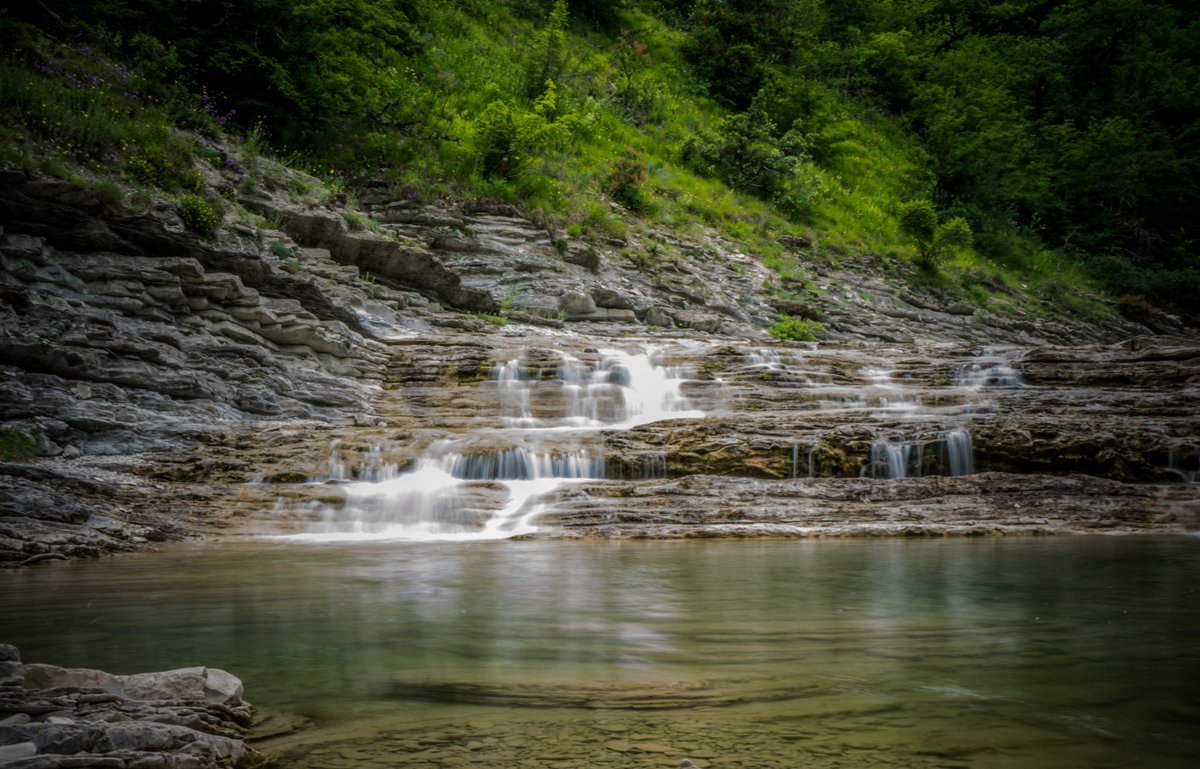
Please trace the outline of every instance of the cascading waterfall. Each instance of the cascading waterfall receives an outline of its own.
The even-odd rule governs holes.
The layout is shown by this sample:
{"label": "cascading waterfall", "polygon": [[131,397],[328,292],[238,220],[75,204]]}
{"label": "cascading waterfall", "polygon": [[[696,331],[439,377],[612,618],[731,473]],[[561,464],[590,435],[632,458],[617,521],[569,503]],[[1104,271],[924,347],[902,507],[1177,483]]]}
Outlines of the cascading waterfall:
{"label": "cascading waterfall", "polygon": [[508,425],[512,427],[531,427],[536,425],[530,406],[531,388],[527,385],[528,379],[522,376],[523,356],[518,355],[510,360],[495,364],[494,377],[496,381],[502,415]]}
{"label": "cascading waterfall", "polygon": [[655,364],[652,352],[631,355],[619,350],[602,350],[600,360],[593,369],[572,356],[564,354],[559,376],[567,396],[567,421],[573,426],[627,428],[664,419],[702,416],[702,412],[692,410],[690,402],[682,395],[681,388],[684,381],[681,370]]}
{"label": "cascading waterfall", "polygon": [[534,532],[531,522],[539,510],[533,501],[569,481],[603,479],[604,460],[583,449],[559,453],[520,446],[489,452],[462,452],[453,450],[457,442],[444,441],[434,445],[410,467],[402,470],[393,464],[380,467],[366,479],[341,485],[346,504],[339,510],[326,510],[326,520],[309,533],[295,536],[299,539],[330,541],[382,539],[495,539]]}
{"label": "cascading waterfall", "polygon": [[1168,451],[1168,470],[1178,476],[1181,482],[1189,484],[1200,484],[1200,448],[1194,447],[1176,447]]}
{"label": "cascading waterfall", "polygon": [[[910,477],[920,477],[925,474],[926,443],[919,441],[909,442],[895,441],[882,437],[872,443],[868,463],[860,470],[860,476],[881,479],[900,479]],[[954,428],[941,434],[935,442],[938,450],[935,473],[950,476],[961,476],[974,474],[974,452],[970,432],[964,428]]]}
{"label": "cascading waterfall", "polygon": [[901,479],[908,476],[908,468],[909,458],[913,448],[913,444],[903,443],[894,443],[884,438],[879,438],[871,445],[869,461],[860,472],[860,476],[865,477],[889,479]]}
{"label": "cascading waterfall", "polygon": [[[382,448],[372,447],[354,472],[336,443],[332,449],[327,474],[312,480],[338,483],[346,501],[339,509],[324,509],[324,521],[308,532],[291,538],[322,541],[393,539],[465,540],[506,538],[536,531],[533,522],[543,509],[542,499],[568,483],[605,478],[605,457],[587,448],[587,438],[604,429],[623,429],[660,420],[702,416],[681,393],[686,371],[656,364],[654,350],[636,353],[603,349],[594,364],[563,352],[554,378],[545,377],[546,368],[531,367],[524,351],[493,367],[499,412],[508,430],[482,430],[433,444],[408,468],[384,462]],[[644,456],[640,473],[644,479],[666,476],[666,455]]]}
{"label": "cascading waterfall", "polygon": [[999,358],[995,358],[972,363],[960,370],[957,380],[959,386],[977,390],[984,388],[1019,388],[1024,386],[1020,373],[1006,360]]}
{"label": "cascading waterfall", "polygon": [[948,431],[943,437],[943,446],[945,454],[944,466],[949,470],[948,474],[952,476],[960,476],[974,474],[974,460],[972,439],[968,430],[960,428]]}
{"label": "cascading waterfall", "polygon": [[[814,444],[808,447],[807,454],[807,478],[811,479],[815,477],[815,456],[817,445]],[[799,478],[799,467],[800,443],[793,443],[792,448],[792,479]]]}

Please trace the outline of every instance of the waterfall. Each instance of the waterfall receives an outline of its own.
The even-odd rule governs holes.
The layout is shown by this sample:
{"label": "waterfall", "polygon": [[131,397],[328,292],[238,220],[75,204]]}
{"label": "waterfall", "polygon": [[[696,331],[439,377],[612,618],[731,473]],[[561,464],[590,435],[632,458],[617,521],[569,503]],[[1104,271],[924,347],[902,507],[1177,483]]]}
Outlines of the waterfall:
{"label": "waterfall", "polygon": [[493,372],[493,377],[497,382],[501,415],[511,427],[530,427],[536,424],[530,406],[531,389],[528,378],[523,373],[523,356],[519,355],[507,361],[496,363]]}
{"label": "waterfall", "polygon": [[984,388],[1019,388],[1024,386],[1020,373],[1007,361],[999,358],[995,358],[972,363],[960,370],[957,379],[957,385],[976,390]]}
{"label": "waterfall", "polygon": [[[897,479],[909,477],[921,477],[925,468],[925,442],[919,441],[905,442],[879,438],[872,443],[868,463],[860,470],[860,476],[881,479]],[[951,476],[961,476],[974,474],[973,444],[970,433],[966,428],[954,428],[944,432],[933,442],[938,447],[936,474]]]}
{"label": "waterfall", "polygon": [[950,476],[961,476],[974,474],[973,459],[973,446],[970,433],[966,429],[958,428],[948,431],[943,438],[943,444],[945,448],[946,461],[945,465]]}
{"label": "waterfall", "polygon": [[[430,445],[418,459],[403,467],[385,461],[381,446],[363,451],[358,463],[347,462],[344,446],[334,443],[325,474],[309,480],[336,483],[344,497],[344,505],[322,507],[323,521],[293,538],[320,541],[388,539],[476,540],[505,538],[535,532],[534,520],[543,511],[545,498],[568,484],[606,478],[604,453],[588,448],[601,430],[627,428],[660,420],[702,416],[681,392],[688,372],[658,363],[654,348],[634,353],[616,349],[599,350],[591,362],[563,351],[535,359],[525,350],[493,365],[492,373],[499,417],[507,428],[498,430],[489,425]],[[643,479],[667,476],[666,454],[650,454],[643,456],[639,473]]]}
{"label": "waterfall", "polygon": [[875,368],[865,368],[859,373],[869,384],[870,395],[876,397],[880,410],[889,411],[914,412],[922,406],[919,397],[911,390],[894,382],[892,378],[893,371],[889,369]]}
{"label": "waterfall", "polygon": [[[815,443],[807,448],[807,478],[811,479],[815,478],[815,454],[817,447]],[[795,441],[792,446],[792,473],[791,477],[794,479],[799,477],[799,456],[800,444]]]}
{"label": "waterfall", "polygon": [[668,473],[667,455],[664,452],[659,454],[648,454],[643,456],[641,462],[640,475],[640,479],[651,479],[666,478]]}
{"label": "waterfall", "polygon": [[1193,447],[1174,447],[1168,451],[1168,470],[1178,476],[1181,482],[1189,484],[1200,483],[1200,449]]}
{"label": "waterfall", "polygon": [[489,452],[464,453],[450,450],[454,442],[444,441],[434,445],[408,469],[402,470],[387,464],[370,478],[340,485],[346,500],[342,509],[326,510],[326,520],[311,532],[293,538],[315,541],[337,541],[383,539],[490,539],[532,533],[536,499],[572,481],[603,479],[605,460],[583,449],[562,453],[526,448],[510,448]]}
{"label": "waterfall", "polygon": [[873,442],[870,451],[870,458],[868,464],[864,466],[860,472],[860,477],[866,477],[892,479],[899,479],[907,477],[907,469],[909,458],[912,448],[912,444],[895,444],[884,438],[880,438]]}
{"label": "waterfall", "polygon": [[[501,415],[509,426],[524,428],[627,428],[664,419],[702,416],[702,412],[695,411],[681,390],[687,373],[677,368],[659,365],[654,360],[656,350],[632,354],[619,349],[601,350],[599,359],[594,365],[568,353],[561,353],[556,377],[552,380],[536,379],[530,376],[521,356],[496,365],[493,372],[500,398]],[[541,412],[536,419],[531,406],[536,392]]]}
{"label": "waterfall", "polygon": [[783,362],[778,352],[772,349],[766,348],[763,348],[746,354],[751,367],[769,370],[779,370],[783,368]]}

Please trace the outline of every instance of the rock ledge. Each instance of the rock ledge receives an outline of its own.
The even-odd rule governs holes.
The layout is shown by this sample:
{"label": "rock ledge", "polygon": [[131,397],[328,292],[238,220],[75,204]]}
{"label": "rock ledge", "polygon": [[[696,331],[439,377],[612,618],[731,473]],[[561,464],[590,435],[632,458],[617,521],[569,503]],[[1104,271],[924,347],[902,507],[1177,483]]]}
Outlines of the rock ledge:
{"label": "rock ledge", "polygon": [[253,708],[242,699],[242,682],[223,670],[201,667],[123,676],[90,669],[67,669],[45,664],[22,664],[16,647],[0,643],[0,764],[9,769],[67,769],[75,767],[106,767],[112,769],[244,769],[262,764],[262,757],[243,742],[254,715]]}

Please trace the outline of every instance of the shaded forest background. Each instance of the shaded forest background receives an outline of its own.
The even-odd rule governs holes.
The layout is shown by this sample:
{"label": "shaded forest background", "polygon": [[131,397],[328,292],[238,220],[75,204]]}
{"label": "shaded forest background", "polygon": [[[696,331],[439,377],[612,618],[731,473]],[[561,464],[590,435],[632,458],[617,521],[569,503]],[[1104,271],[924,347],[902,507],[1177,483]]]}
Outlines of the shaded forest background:
{"label": "shaded forest background", "polygon": [[[32,140],[59,142],[63,151],[96,164],[130,162],[106,159],[107,144],[43,126],[48,79],[90,74],[118,84],[114,65],[126,71],[124,115],[136,117],[153,108],[181,125],[197,113],[218,130],[271,149],[348,186],[382,178],[425,199],[473,196],[506,199],[577,236],[620,228],[607,211],[610,200],[633,216],[677,227],[712,226],[758,245],[781,274],[801,269],[779,242],[821,240],[828,254],[895,260],[912,256],[981,300],[1000,283],[1035,282],[1043,300],[1071,304],[1081,283],[1103,287],[1126,313],[1200,313],[1200,258],[1196,255],[1200,184],[1200,3],[1141,0],[652,0],[458,0],[89,0],[19,3],[4,19],[5,74],[0,80],[0,104],[25,116],[9,122]],[[935,219],[919,225],[911,213],[926,204]],[[70,108],[93,120],[99,101]],[[143,132],[134,140],[148,157],[154,141]]]}

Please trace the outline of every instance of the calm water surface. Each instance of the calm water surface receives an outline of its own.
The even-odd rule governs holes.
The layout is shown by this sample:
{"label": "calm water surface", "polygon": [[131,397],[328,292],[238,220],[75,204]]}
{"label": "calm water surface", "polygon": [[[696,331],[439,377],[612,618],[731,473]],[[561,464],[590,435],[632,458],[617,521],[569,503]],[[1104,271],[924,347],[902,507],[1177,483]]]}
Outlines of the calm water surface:
{"label": "calm water surface", "polygon": [[695,542],[406,544],[359,546],[205,546],[95,562],[52,563],[0,575],[0,639],[20,645],[25,660],[127,673],[202,664],[228,669],[243,679],[256,706],[310,715],[317,728],[264,745],[289,767],[677,766],[684,756],[700,767],[1192,767],[1200,748],[1200,538],[1103,538],[983,541]]}

